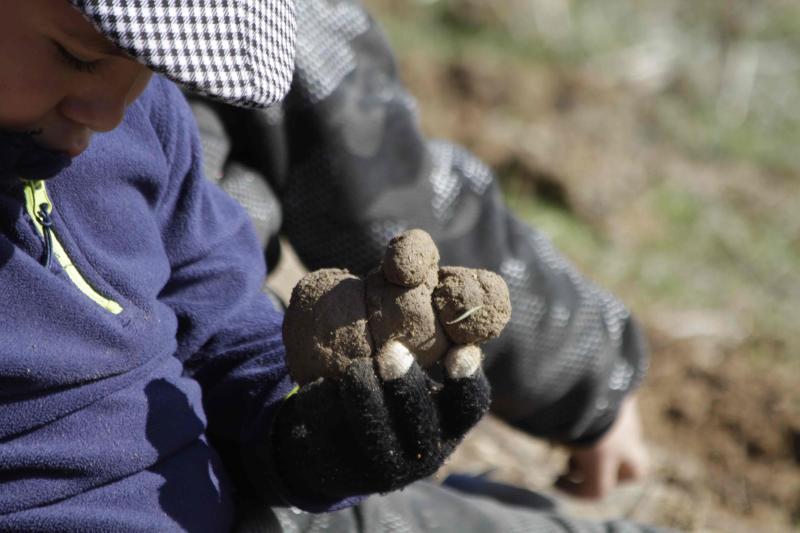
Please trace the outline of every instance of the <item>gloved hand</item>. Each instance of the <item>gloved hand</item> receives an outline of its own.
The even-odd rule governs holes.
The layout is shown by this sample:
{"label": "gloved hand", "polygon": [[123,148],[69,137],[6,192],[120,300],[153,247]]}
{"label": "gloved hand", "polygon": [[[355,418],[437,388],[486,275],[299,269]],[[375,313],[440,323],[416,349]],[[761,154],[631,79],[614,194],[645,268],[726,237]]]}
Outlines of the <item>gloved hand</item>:
{"label": "gloved hand", "polygon": [[443,384],[435,383],[419,366],[410,352],[399,341],[389,341],[375,359],[363,358],[354,359],[339,379],[323,378],[306,385],[284,402],[273,426],[272,442],[275,464],[284,484],[292,494],[308,500],[329,501],[355,495],[392,491],[433,473],[438,469],[471,427],[487,412],[490,402],[490,388],[481,367],[482,354],[477,346],[455,346],[444,356]]}

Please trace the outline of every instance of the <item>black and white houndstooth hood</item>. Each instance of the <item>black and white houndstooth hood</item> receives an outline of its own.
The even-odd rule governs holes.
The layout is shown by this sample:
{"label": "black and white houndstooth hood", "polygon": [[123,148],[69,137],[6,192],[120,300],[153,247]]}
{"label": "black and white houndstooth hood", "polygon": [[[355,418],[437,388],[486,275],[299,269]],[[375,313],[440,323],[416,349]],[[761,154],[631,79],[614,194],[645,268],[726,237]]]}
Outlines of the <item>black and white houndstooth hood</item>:
{"label": "black and white houndstooth hood", "polygon": [[70,0],[98,29],[121,49],[153,70],[190,89],[226,102],[246,107],[263,107],[280,100],[288,90],[292,79],[296,28],[292,0]]}

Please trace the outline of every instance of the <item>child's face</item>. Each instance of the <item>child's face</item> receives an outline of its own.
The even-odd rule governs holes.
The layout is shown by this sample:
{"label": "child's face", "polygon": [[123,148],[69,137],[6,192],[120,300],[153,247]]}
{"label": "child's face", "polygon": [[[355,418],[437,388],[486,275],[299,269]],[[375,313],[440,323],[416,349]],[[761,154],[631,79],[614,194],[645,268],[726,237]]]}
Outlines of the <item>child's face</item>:
{"label": "child's face", "polygon": [[37,132],[36,141],[48,148],[66,152],[73,158],[86,149],[93,133],[112,130],[121,122],[127,106],[139,96],[149,81],[151,73],[146,67],[125,57],[65,0],[0,0],[0,120],[0,129]]}

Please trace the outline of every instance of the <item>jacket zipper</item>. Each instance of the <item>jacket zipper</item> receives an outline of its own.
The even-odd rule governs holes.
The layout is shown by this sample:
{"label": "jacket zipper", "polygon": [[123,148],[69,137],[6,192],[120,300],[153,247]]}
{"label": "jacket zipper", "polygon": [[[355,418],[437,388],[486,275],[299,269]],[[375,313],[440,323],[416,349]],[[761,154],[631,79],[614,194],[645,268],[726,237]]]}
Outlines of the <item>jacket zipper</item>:
{"label": "jacket zipper", "polygon": [[27,211],[44,242],[45,248],[44,266],[49,269],[54,258],[75,286],[84,294],[107,311],[115,315],[120,314],[123,310],[120,304],[103,296],[90,285],[74,264],[59,241],[55,231],[52,217],[53,205],[50,199],[43,181],[39,180],[25,182],[24,188]]}

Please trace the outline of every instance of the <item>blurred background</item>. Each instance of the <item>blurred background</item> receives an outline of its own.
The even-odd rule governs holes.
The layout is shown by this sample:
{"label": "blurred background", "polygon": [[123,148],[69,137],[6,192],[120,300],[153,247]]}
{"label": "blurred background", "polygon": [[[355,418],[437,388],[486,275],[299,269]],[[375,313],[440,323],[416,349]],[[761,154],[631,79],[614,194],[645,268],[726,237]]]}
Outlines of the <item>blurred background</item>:
{"label": "blurred background", "polygon": [[[800,3],[793,0],[670,0],[631,2],[572,0],[366,0],[396,50],[403,79],[418,100],[425,133],[461,142],[496,169],[517,215],[542,229],[587,275],[623,298],[647,326],[653,351],[650,375],[640,394],[645,427],[655,463],[651,481],[622,490],[600,505],[567,502],[573,511],[588,516],[621,516],[689,530],[744,531],[789,531],[800,527],[800,132]],[[564,453],[521,436],[490,419],[478,429],[450,468],[482,473],[538,489],[549,487],[564,462]]]}

